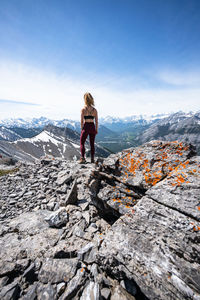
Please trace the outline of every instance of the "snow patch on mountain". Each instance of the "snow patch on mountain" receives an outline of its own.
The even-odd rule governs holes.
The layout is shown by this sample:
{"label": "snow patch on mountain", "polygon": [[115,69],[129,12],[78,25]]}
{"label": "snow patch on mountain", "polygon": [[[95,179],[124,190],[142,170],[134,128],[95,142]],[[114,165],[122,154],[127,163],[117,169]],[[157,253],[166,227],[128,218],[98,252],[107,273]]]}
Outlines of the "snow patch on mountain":
{"label": "snow patch on mountain", "polygon": [[80,148],[80,145],[73,143],[70,141],[72,145],[76,148]]}
{"label": "snow patch on mountain", "polygon": [[20,139],[20,142],[28,142],[26,141],[30,142],[34,142],[33,143],[42,141],[43,142],[50,142],[50,141],[55,144],[58,145],[58,140],[56,139],[52,136],[46,131],[42,131],[41,133],[34,137],[30,138],[28,138]]}
{"label": "snow patch on mountain", "polygon": [[4,140],[11,141],[16,140],[21,138],[22,137],[13,131],[9,129],[4,127],[3,125],[1,128],[0,126],[0,140]]}

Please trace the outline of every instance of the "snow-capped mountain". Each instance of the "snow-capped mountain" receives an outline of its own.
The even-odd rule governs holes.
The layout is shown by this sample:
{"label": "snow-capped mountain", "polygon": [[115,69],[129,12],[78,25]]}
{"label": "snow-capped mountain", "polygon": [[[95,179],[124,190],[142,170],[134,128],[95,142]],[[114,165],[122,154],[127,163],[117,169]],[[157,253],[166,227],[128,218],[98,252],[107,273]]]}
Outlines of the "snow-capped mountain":
{"label": "snow-capped mountain", "polygon": [[103,118],[100,118],[100,122],[103,124],[108,124],[123,122],[121,123],[137,122],[142,120],[150,123],[154,121],[155,120],[164,118],[170,114],[157,114],[155,115],[134,115],[126,117],[121,118],[117,117],[107,116]]}
{"label": "snow-capped mountain", "polygon": [[66,127],[76,130],[80,128],[80,122],[72,120],[67,119],[59,120],[55,120],[49,119],[45,117],[41,117],[39,118],[24,118],[26,119],[19,118],[15,118],[0,120],[0,126],[4,126],[8,128],[13,127],[24,128],[28,129],[29,128],[42,128],[47,125],[49,124],[60,127]]}
{"label": "snow-capped mountain", "polygon": [[[66,119],[58,120],[54,120],[41,116],[43,117],[37,118],[24,118],[26,119],[19,118],[15,118],[0,120],[0,126],[4,126],[8,128],[12,127],[27,128],[42,128],[47,125],[49,124],[60,127],[66,127],[79,131],[80,129],[80,122],[75,120]],[[159,120],[169,115],[167,114],[158,114],[150,116],[146,115],[135,115],[127,117],[121,118],[114,117],[108,116],[104,118],[100,118],[99,121],[100,124],[105,126],[112,130],[112,129],[107,126],[108,125],[120,123],[119,124],[135,123],[139,124],[143,123],[146,124],[154,122],[154,121],[159,119]]]}
{"label": "snow-capped mountain", "polygon": [[102,124],[109,129],[115,132],[121,133],[127,131],[138,129],[138,127],[142,129],[146,128],[152,124],[164,118],[170,114],[157,114],[155,115],[150,115],[152,116],[146,115],[134,115],[122,118],[117,118],[109,116],[108,116],[104,118],[100,118],[100,123]]}
{"label": "snow-capped mountain", "polygon": [[[181,112],[177,113],[173,113],[171,114],[167,113],[151,115],[134,115],[122,118],[109,116],[104,117],[99,119],[99,125],[103,125],[112,130],[112,126],[116,127],[116,125],[130,126],[130,124],[135,125],[150,125],[154,123],[167,117],[180,118],[191,117],[196,113],[192,112],[187,113]],[[80,130],[80,122],[76,120],[67,119],[57,120],[50,119],[43,116],[39,118],[16,118],[6,119],[0,120],[0,125],[8,128],[12,127],[25,128],[42,128],[49,124],[60,127],[66,127],[70,128],[79,132]]]}
{"label": "snow-capped mountain", "polygon": [[[80,158],[80,134],[66,127],[65,128],[61,128],[51,125],[47,125],[41,133],[31,138],[26,138],[17,140],[13,142],[4,141],[0,141],[0,153],[4,156],[11,157],[17,160],[29,161],[33,162],[34,160],[43,156],[48,156],[59,157],[71,160],[75,157]],[[96,156],[107,156],[111,153],[105,149],[101,146],[95,145],[96,151]],[[89,142],[86,142],[86,154],[89,153]]]}

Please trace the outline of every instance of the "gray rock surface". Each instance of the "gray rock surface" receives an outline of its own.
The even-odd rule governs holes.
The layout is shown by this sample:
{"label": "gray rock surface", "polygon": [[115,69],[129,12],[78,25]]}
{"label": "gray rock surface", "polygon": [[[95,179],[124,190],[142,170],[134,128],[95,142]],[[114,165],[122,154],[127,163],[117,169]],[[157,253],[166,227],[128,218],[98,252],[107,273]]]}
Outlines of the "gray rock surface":
{"label": "gray rock surface", "polygon": [[0,177],[0,285],[0,299],[83,299],[105,299],[168,300],[200,299],[200,156],[194,156],[194,151],[191,146],[183,143],[152,141],[140,147],[128,149],[104,159],[98,160],[96,164],[80,165],[76,162],[59,159],[43,159],[35,164],[21,164],[17,172]]}

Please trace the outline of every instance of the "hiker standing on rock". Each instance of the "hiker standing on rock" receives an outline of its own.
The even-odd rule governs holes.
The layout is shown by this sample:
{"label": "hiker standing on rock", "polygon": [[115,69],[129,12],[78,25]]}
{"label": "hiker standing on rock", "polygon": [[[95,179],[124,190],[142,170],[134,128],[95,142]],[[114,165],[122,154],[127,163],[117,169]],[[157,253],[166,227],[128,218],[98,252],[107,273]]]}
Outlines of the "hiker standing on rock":
{"label": "hiker standing on rock", "polygon": [[[94,100],[91,94],[90,93],[86,93],[84,94],[84,98],[85,106],[82,108],[81,113],[81,131],[80,144],[81,156],[80,163],[84,163],[86,162],[85,157],[85,142],[87,138],[88,134],[89,135],[91,151],[91,163],[94,163],[94,157],[95,149],[94,145],[95,137],[98,132],[98,115],[97,111],[94,107]],[[94,125],[94,121],[95,119],[95,123]]]}

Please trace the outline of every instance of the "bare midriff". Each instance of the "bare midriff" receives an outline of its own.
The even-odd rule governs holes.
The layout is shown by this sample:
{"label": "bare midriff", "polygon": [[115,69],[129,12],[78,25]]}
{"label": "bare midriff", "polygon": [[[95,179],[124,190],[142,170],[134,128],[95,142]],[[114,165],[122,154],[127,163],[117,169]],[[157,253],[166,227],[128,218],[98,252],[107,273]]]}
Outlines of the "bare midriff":
{"label": "bare midriff", "polygon": [[84,123],[93,123],[95,122],[91,119],[86,119],[88,120],[84,120]]}

